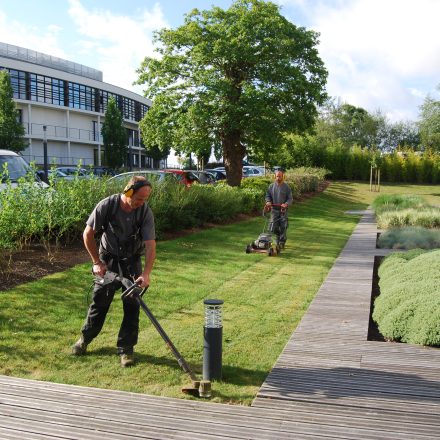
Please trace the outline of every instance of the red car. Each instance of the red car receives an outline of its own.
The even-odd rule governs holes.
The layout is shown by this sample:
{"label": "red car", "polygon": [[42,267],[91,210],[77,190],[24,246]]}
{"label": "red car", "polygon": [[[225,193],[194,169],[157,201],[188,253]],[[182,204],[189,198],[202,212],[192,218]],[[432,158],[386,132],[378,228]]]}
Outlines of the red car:
{"label": "red car", "polygon": [[185,186],[189,187],[195,182],[199,182],[199,180],[197,176],[191,171],[182,170],[176,169],[164,169],[163,171],[166,173],[170,173],[174,175],[177,179],[180,184],[184,184]]}

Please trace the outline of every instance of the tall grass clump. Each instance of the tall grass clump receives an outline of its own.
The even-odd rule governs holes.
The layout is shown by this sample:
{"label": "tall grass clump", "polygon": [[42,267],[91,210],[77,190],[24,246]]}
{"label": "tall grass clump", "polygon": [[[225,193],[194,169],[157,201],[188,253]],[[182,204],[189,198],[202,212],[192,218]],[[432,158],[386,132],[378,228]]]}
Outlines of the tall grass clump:
{"label": "tall grass clump", "polygon": [[408,226],[416,226],[426,228],[440,228],[440,208],[428,205],[422,197],[414,195],[402,195],[396,194],[394,195],[382,195],[376,198],[373,204],[376,214],[376,219],[378,227],[382,229],[396,228],[400,228]]}
{"label": "tall grass clump", "polygon": [[417,226],[425,228],[440,228],[440,207],[425,206],[417,209],[411,208],[391,211],[384,211],[376,217],[378,227],[382,229],[396,228],[400,228],[408,226]]}
{"label": "tall grass clump", "polygon": [[387,194],[384,194],[377,197],[374,201],[372,205],[377,215],[385,211],[406,209],[407,208],[419,208],[427,205],[426,201],[420,196],[416,195]]}
{"label": "tall grass clump", "polygon": [[436,229],[430,229],[419,227],[407,227],[405,228],[397,228],[389,229],[380,234],[378,242],[379,248],[402,249],[433,249],[440,248],[440,230]]}
{"label": "tall grass clump", "polygon": [[390,255],[384,260],[379,268],[379,277],[380,295],[375,299],[373,318],[383,336],[388,340],[432,346],[440,346],[440,297],[439,293],[440,277],[440,250],[430,251],[424,251],[417,249],[406,253],[398,253]]}

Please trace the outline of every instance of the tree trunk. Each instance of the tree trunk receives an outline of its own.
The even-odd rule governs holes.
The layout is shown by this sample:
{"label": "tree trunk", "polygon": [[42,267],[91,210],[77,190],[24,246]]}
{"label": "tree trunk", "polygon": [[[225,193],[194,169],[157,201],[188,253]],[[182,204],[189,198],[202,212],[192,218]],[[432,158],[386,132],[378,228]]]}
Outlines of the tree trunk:
{"label": "tree trunk", "polygon": [[223,151],[223,155],[228,185],[233,186],[239,186],[242,178],[242,162],[246,152],[245,148],[240,141],[240,131],[234,131],[224,136],[222,140]]}

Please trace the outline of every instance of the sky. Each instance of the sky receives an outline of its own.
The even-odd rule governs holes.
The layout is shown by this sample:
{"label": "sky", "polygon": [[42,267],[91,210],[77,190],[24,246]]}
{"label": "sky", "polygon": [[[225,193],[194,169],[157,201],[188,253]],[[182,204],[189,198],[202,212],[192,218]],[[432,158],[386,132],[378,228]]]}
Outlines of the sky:
{"label": "sky", "polygon": [[[339,101],[362,107],[372,113],[379,110],[393,122],[418,120],[421,105],[427,95],[439,100],[440,70],[440,33],[438,22],[440,15],[440,0],[272,0],[280,6],[282,15],[294,24],[319,33],[319,53],[329,73],[327,88],[328,94]],[[154,56],[153,32],[165,27],[176,28],[184,23],[184,15],[194,8],[209,9],[214,5],[226,9],[232,4],[231,0],[29,0],[0,0],[0,42],[16,45],[79,63],[102,71],[105,82],[142,94],[142,87],[132,85],[137,78],[136,70],[145,56]]]}

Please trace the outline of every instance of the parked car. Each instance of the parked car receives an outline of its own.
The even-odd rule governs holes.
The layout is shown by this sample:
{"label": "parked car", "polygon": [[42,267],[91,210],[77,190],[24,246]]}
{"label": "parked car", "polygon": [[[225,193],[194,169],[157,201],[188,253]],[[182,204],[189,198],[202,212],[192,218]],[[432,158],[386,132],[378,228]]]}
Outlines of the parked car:
{"label": "parked car", "polygon": [[264,176],[264,168],[262,168],[255,166],[243,166],[243,176],[246,177],[255,177]]}
{"label": "parked car", "polygon": [[173,174],[177,179],[177,181],[181,184],[183,184],[188,187],[192,185],[195,182],[199,182],[199,181],[198,177],[194,174],[194,172],[189,170],[169,169],[164,169],[163,172]]}
{"label": "parked car", "polygon": [[91,167],[90,170],[94,175],[99,177],[108,176],[115,176],[117,173],[112,169],[107,167],[101,166],[94,166],[96,167]]}
{"label": "parked car", "polygon": [[226,173],[224,170],[212,169],[206,169],[203,171],[210,173],[214,178],[217,181],[226,179]]}
{"label": "parked car", "polygon": [[56,167],[55,169],[69,176],[78,176],[78,178],[86,178],[90,177],[90,172],[83,168],[63,166],[64,167]]}
{"label": "parked car", "polygon": [[[244,165],[242,168],[242,176],[245,177],[253,177],[264,176],[264,168],[255,166]],[[220,171],[224,173],[225,173],[225,179],[226,177],[226,172],[224,167],[218,167],[213,169],[215,171]]]}
{"label": "parked car", "polygon": [[[6,179],[10,182],[12,186],[16,186],[18,179],[25,177],[32,172],[32,170],[28,163],[25,161],[23,157],[15,152],[8,150],[0,149],[0,174],[1,180],[0,185],[0,189],[6,188]],[[35,184],[45,188],[49,186],[39,178],[37,174],[34,174]],[[3,175],[3,170],[6,163],[8,173],[7,177]]]}
{"label": "parked car", "polygon": [[200,184],[212,184],[216,183],[216,179],[213,174],[205,170],[199,170],[195,171],[191,172],[196,175]]}
{"label": "parked car", "polygon": [[36,173],[40,179],[44,182],[49,183],[49,180],[50,179],[54,178],[56,180],[60,179],[67,180],[74,180],[75,176],[71,175],[68,175],[61,171],[53,168],[48,170],[48,179],[46,179],[46,176],[44,170],[37,170]]}
{"label": "parked car", "polygon": [[166,180],[171,180],[177,182],[177,180],[172,174],[168,174],[161,170],[137,170],[118,174],[109,178],[107,182],[109,184],[117,183],[122,189],[128,182],[133,176],[143,176],[153,184],[162,182]]}

